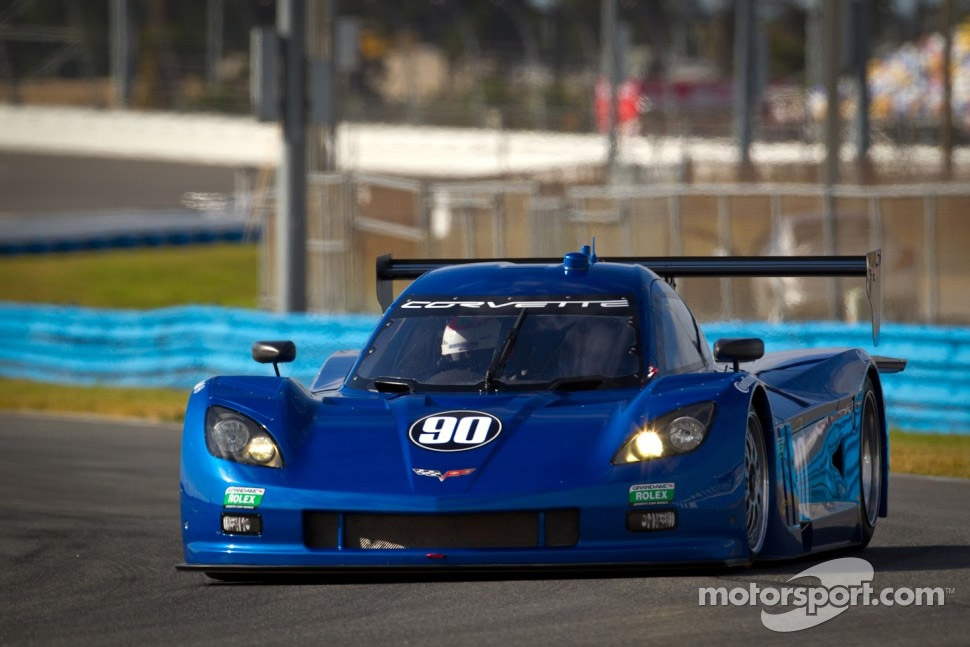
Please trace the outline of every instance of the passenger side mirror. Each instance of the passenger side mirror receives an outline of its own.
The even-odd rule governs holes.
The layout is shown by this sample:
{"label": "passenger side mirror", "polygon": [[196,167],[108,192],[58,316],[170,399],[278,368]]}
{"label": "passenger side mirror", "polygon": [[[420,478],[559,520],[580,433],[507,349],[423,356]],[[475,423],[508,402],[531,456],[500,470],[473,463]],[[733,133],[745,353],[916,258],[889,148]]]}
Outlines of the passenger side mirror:
{"label": "passenger side mirror", "polygon": [[278,363],[286,363],[294,361],[296,354],[296,345],[291,341],[285,341],[258,341],[253,343],[251,352],[254,360],[260,363],[272,363],[274,368],[278,378],[280,374],[278,367]]}
{"label": "passenger side mirror", "polygon": [[714,356],[717,361],[728,362],[733,362],[733,371],[738,372],[740,362],[750,362],[761,358],[764,354],[764,341],[758,338],[723,338],[716,341],[714,347]]}

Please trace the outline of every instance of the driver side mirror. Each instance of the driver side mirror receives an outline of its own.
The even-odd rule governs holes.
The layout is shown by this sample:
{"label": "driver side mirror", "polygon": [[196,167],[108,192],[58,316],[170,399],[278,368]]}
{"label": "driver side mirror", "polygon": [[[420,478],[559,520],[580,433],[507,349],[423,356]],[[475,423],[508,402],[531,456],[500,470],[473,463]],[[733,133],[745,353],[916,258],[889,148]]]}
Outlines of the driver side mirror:
{"label": "driver side mirror", "polygon": [[761,358],[764,354],[764,341],[758,338],[723,338],[716,341],[714,347],[714,356],[717,361],[728,362],[733,362],[733,371],[738,372],[740,362],[750,362]]}
{"label": "driver side mirror", "polygon": [[253,359],[257,362],[262,363],[272,363],[274,367],[277,377],[281,375],[278,368],[278,363],[286,363],[294,361],[296,354],[296,346],[292,341],[258,341],[253,343],[251,351]]}

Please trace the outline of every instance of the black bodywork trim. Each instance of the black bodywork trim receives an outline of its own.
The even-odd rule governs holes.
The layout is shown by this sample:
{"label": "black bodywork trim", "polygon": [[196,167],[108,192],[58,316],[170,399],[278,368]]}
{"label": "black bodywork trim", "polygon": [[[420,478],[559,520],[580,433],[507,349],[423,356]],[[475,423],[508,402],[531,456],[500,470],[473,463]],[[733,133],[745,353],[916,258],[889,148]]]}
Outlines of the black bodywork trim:
{"label": "black bodywork trim", "polygon": [[372,574],[425,574],[442,573],[486,574],[499,572],[518,573],[563,573],[602,572],[629,573],[633,571],[645,571],[701,568],[714,566],[727,567],[740,567],[749,566],[754,562],[749,558],[738,558],[733,560],[684,562],[622,562],[567,564],[544,563],[528,564],[448,565],[446,559],[437,564],[425,566],[396,566],[383,564],[372,566],[280,566],[177,564],[175,570],[185,572],[197,572],[232,575],[247,575],[254,578],[294,576]]}

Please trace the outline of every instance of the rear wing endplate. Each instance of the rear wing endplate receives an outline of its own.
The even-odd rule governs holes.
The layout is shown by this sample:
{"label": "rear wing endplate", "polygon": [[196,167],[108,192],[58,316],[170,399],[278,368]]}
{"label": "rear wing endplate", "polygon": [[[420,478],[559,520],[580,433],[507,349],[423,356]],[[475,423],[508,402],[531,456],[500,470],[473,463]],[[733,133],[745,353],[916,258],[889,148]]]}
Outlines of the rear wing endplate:
{"label": "rear wing endplate", "polygon": [[[665,279],[697,277],[865,277],[872,318],[873,345],[878,345],[881,322],[882,295],[880,277],[881,249],[859,256],[814,256],[792,257],[768,256],[736,257],[622,257],[598,258],[600,262],[624,263],[642,265]],[[484,262],[502,262],[524,264],[561,264],[562,258],[451,259],[394,259],[389,254],[376,258],[377,298],[383,310],[388,310],[393,300],[392,282],[396,280],[412,280],[429,271],[447,266]]]}

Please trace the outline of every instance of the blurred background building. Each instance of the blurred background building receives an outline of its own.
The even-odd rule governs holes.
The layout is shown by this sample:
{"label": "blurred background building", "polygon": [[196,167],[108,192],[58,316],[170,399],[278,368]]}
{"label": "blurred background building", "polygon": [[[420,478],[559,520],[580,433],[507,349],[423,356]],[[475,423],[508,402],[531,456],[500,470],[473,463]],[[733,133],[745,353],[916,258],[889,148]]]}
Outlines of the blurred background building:
{"label": "blurred background building", "polygon": [[[295,309],[372,311],[374,256],[555,256],[596,235],[601,255],[862,253],[876,247],[886,250],[887,318],[906,321],[969,322],[970,304],[962,298],[970,272],[970,234],[962,224],[970,207],[970,1],[958,0],[377,0],[307,0],[296,21],[306,37],[309,95],[325,94],[322,118],[308,123],[306,213],[302,229],[306,302]],[[265,306],[280,308],[278,246],[272,175],[276,157],[236,150],[265,144],[273,126],[251,118],[254,29],[274,29],[279,19],[275,0],[12,0],[0,8],[0,99],[7,124],[26,123],[46,109],[63,142],[95,125],[128,144],[97,148],[96,155],[151,158],[163,148],[156,140],[193,140],[211,151],[184,161],[237,168],[233,185],[180,191],[175,201],[202,210],[234,210],[263,238]],[[851,282],[685,281],[682,287],[703,318],[856,318],[864,298]],[[121,116],[142,116],[128,132]],[[226,123],[223,142],[210,139]],[[138,136],[152,141],[136,152]]]}
{"label": "blurred background building", "polygon": [[[601,3],[596,0],[416,0],[310,1],[333,9],[338,113],[341,120],[437,126],[491,127],[580,133],[606,129],[602,96]],[[11,0],[0,12],[0,100],[13,104],[89,106],[247,114],[250,110],[250,32],[255,26],[275,24],[274,0],[104,0],[82,3],[54,0]],[[733,75],[738,3],[728,0],[619,0],[616,37],[621,42],[621,120],[628,135],[732,136]],[[875,136],[899,143],[938,143],[943,93],[944,28],[952,34],[954,125],[958,139],[966,136],[970,123],[970,3],[959,0],[845,0],[837,2],[841,26],[842,111],[847,117],[855,110],[857,90],[849,77],[852,53],[860,38],[868,41],[867,76]],[[763,0],[756,2],[755,56],[750,60],[759,84],[758,138],[763,140],[816,139],[824,105],[822,0]],[[310,37],[330,37],[308,24]],[[855,5],[866,15],[854,19]]]}

